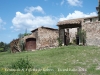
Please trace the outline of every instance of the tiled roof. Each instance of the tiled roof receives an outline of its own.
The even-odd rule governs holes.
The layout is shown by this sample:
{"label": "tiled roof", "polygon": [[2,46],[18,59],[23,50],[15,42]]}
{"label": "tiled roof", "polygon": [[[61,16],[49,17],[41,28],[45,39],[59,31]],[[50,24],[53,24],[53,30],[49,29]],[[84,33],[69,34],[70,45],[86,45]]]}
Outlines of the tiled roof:
{"label": "tiled roof", "polygon": [[83,19],[72,19],[70,20],[66,20],[58,22],[57,26],[58,25],[59,27],[59,25],[72,24],[80,24],[82,20]]}
{"label": "tiled roof", "polygon": [[81,20],[92,18],[97,18],[97,16],[93,16],[91,17],[87,17],[83,18],[73,19],[61,21],[60,20],[57,24],[57,26],[62,25],[75,24],[79,24],[83,21]]}
{"label": "tiled roof", "polygon": [[[44,28],[52,30],[59,30],[57,29],[56,29],[48,27],[47,27],[42,26],[38,28]],[[32,32],[33,32],[39,29],[37,28],[31,31]]]}

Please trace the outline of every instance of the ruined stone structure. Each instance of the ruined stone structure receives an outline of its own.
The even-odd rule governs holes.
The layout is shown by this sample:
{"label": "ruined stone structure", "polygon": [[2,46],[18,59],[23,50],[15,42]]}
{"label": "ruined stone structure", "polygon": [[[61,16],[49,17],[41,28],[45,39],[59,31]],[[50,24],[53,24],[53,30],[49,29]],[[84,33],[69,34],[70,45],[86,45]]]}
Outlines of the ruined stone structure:
{"label": "ruined stone structure", "polygon": [[86,17],[82,23],[82,30],[83,28],[86,32],[86,43],[87,45],[91,45],[100,46],[100,21],[98,21],[97,15],[96,17],[87,18]]}
{"label": "ruined stone structure", "polygon": [[19,39],[16,39],[10,42],[11,53],[21,52],[21,50],[19,46]]}
{"label": "ruined stone structure", "polygon": [[47,27],[40,27],[31,31],[32,33],[28,35],[23,37],[24,38],[16,39],[10,42],[11,51],[12,53],[21,52],[22,51],[20,47],[20,46],[23,41],[24,45],[23,45],[25,50],[27,51],[31,51],[43,49],[55,47],[59,46],[58,45],[58,40],[57,40],[59,36],[59,34],[58,29],[55,29]]}
{"label": "ruined stone structure", "polygon": [[56,29],[45,27],[40,27],[36,29],[31,31],[32,33],[32,34],[25,37],[24,38],[25,43],[26,45],[25,44],[26,50],[32,50],[41,49],[53,47],[57,47],[58,46],[58,42],[57,37],[58,39],[59,35],[58,29]]}
{"label": "ruined stone structure", "polygon": [[48,47],[53,47],[58,46],[58,40],[57,42],[58,34],[58,30],[56,29],[45,27],[41,27],[32,31],[32,34],[36,36],[36,49],[40,49]]}
{"label": "ruined stone structure", "polygon": [[31,34],[23,37],[24,45],[25,50],[31,51],[32,50],[36,50],[36,38],[34,34]]}
{"label": "ruined stone structure", "polygon": [[[59,37],[62,42],[62,45],[68,45],[70,43],[70,39],[73,39],[69,36],[71,35],[70,32],[71,34],[70,29],[72,28],[76,28],[77,29],[77,33],[81,28],[81,23],[82,19],[74,19],[70,20],[66,20],[58,22],[57,26],[59,27]],[[79,37],[78,35],[77,44],[79,44]],[[67,35],[66,36],[66,34],[67,34]],[[75,36],[75,38],[76,38],[76,37]]]}
{"label": "ruined stone structure", "polygon": [[[69,31],[69,29],[72,28],[77,28],[77,32],[76,33],[80,30],[82,30],[86,31],[86,45],[91,45],[100,46],[100,21],[98,21],[98,17],[97,16],[93,16],[93,17],[80,18],[76,19],[66,20],[58,22],[57,26],[59,27],[59,36],[62,41],[64,45],[67,45],[69,42],[67,38],[67,42],[66,41],[66,37],[68,38],[68,36],[70,41],[71,36],[70,38],[70,34],[71,35]],[[79,41],[80,36],[79,35],[76,39],[78,40],[76,41],[80,43],[80,39]],[[66,32],[66,28],[68,33],[69,32],[69,35],[66,36],[66,35],[65,36]]]}

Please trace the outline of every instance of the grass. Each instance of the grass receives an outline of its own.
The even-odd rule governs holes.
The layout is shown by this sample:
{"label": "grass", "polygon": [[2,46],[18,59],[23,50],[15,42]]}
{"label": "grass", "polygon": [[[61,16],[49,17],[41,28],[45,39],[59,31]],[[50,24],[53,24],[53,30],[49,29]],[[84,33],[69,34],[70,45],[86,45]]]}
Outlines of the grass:
{"label": "grass", "polygon": [[[35,71],[31,74],[38,75],[100,75],[100,49],[99,47],[91,46],[65,46],[61,47],[52,49],[43,50],[30,52],[24,52],[12,54],[11,53],[3,52],[0,53],[0,68],[3,69],[8,68],[12,63],[16,61],[20,58],[24,58],[28,57],[29,60],[32,65],[33,69],[38,70],[42,69],[44,71]],[[0,75],[28,75],[31,75],[26,73],[20,72],[21,73],[17,72],[5,72],[6,73],[4,74],[3,74],[4,72],[0,72],[3,73],[1,74]]]}

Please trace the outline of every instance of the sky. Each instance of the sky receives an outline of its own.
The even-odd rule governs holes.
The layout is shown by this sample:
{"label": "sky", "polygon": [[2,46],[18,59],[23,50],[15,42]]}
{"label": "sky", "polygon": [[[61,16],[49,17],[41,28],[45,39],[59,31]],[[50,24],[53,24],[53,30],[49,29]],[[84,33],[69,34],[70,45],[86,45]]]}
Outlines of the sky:
{"label": "sky", "polygon": [[36,28],[43,26],[47,27],[56,28],[57,30],[58,26],[57,28],[57,22],[70,19],[86,17],[94,16],[98,16],[97,15],[96,7],[98,6],[98,0],[0,0],[0,42],[3,41],[1,42],[9,43],[14,39],[18,38],[18,36],[20,33],[22,34],[26,32],[26,29],[28,33],[32,33],[30,32]]}

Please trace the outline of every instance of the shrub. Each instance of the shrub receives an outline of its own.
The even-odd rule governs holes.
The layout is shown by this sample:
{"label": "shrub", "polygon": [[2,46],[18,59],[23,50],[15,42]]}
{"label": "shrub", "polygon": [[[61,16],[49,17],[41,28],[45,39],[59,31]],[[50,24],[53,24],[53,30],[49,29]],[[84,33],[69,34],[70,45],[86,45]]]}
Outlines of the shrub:
{"label": "shrub", "polygon": [[15,62],[11,64],[11,68],[14,69],[18,69],[22,70],[22,69],[26,71],[28,71],[29,68],[32,68],[32,66],[30,62],[29,61],[28,56],[26,59],[22,58],[19,59]]}
{"label": "shrub", "polygon": [[59,37],[57,40],[58,40],[59,46],[62,46],[62,41]]}
{"label": "shrub", "polygon": [[83,44],[81,45],[85,45],[86,41],[86,31],[82,30],[79,30],[78,34],[80,42],[81,43]]}

